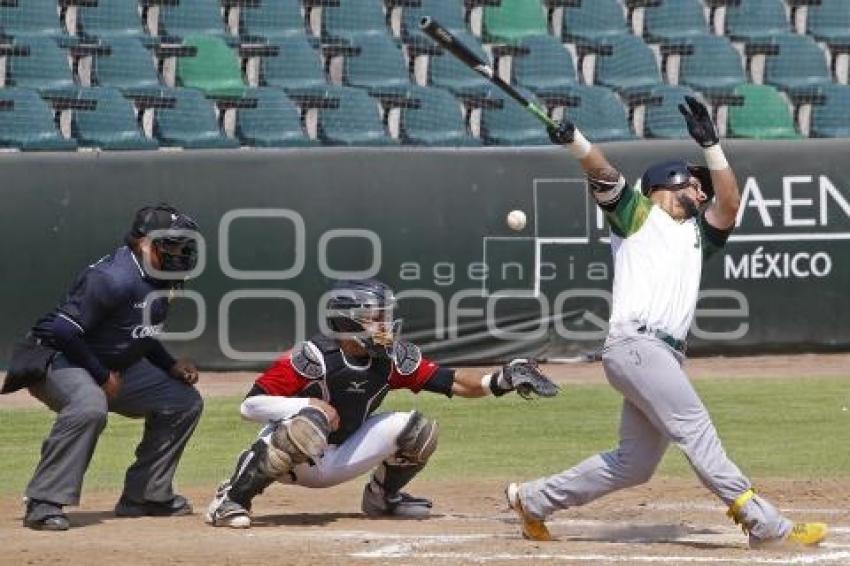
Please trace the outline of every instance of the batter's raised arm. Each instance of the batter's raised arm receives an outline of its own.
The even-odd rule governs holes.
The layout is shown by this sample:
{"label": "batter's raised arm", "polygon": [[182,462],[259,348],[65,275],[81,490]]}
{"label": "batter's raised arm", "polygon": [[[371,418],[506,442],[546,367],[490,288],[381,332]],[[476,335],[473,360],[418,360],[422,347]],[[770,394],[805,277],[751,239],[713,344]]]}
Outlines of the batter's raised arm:
{"label": "batter's raised arm", "polygon": [[679,104],[679,109],[685,118],[690,135],[704,150],[706,163],[710,171],[711,178],[715,193],[714,201],[705,212],[706,220],[714,227],[723,230],[728,230],[734,225],[740,204],[740,195],[737,180],[733,171],[727,161],[719,141],[719,136],[706,106],[693,97],[685,96],[687,106]]}

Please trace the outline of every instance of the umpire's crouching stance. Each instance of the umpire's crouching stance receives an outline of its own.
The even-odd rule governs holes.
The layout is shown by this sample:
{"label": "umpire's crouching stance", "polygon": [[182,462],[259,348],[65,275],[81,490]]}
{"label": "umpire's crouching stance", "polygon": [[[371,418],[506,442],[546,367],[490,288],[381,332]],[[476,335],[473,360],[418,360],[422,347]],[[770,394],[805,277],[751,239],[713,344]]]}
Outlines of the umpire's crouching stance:
{"label": "umpire's crouching stance", "polygon": [[106,424],[108,411],[146,420],[143,437],[136,451],[136,461],[127,469],[123,493],[114,510],[117,516],[180,515],[191,513],[189,501],[173,492],[172,481],[180,456],[202,413],[203,401],[193,385],[197,380],[197,368],[188,360],[176,361],[155,337],[160,332],[168,310],[169,290],[182,286],[182,279],[171,278],[167,272],[189,272],[197,262],[197,245],[191,233],[199,228],[191,218],[165,204],[138,210],[124,246],[86,268],[75,281],[63,303],[38,321],[25,341],[17,345],[4,388],[4,393],[27,385],[31,393],[58,414],[48,438],[43,442],[40,461],[26,490],[27,504],[24,525],[33,529],[65,530],[70,527],[62,506],[78,504],[83,478],[100,434]]}

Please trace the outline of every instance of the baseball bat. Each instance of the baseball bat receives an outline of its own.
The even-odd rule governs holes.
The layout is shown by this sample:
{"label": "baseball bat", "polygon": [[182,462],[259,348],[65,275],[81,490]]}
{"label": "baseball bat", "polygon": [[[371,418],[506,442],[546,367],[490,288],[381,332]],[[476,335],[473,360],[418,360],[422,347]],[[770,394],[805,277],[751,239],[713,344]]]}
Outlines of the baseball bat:
{"label": "baseball bat", "polygon": [[429,17],[423,17],[419,25],[422,31],[444,49],[456,57],[463,63],[495,85],[516,101],[548,127],[557,129],[560,125],[550,118],[540,106],[529,100],[512,86],[504,81],[495,73],[494,69],[454,36],[451,32]]}

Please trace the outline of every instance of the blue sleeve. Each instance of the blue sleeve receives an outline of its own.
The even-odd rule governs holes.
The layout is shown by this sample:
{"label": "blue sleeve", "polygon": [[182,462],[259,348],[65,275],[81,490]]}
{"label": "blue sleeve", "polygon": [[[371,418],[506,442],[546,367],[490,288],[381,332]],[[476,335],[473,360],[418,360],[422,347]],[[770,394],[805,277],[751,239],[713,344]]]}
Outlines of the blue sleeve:
{"label": "blue sleeve", "polygon": [[70,361],[88,371],[98,385],[105,383],[108,377],[109,371],[96,357],[82,338],[83,334],[82,328],[74,322],[61,315],[54,319],[52,329],[54,344]]}
{"label": "blue sleeve", "polygon": [[58,310],[78,325],[84,333],[93,329],[118,306],[129,300],[129,292],[117,284],[107,275],[94,269],[88,269],[79,276],[74,283],[65,301]]}
{"label": "blue sleeve", "polygon": [[145,357],[154,365],[167,373],[174,365],[176,361],[165,348],[161,342],[152,338],[148,338],[148,348]]}

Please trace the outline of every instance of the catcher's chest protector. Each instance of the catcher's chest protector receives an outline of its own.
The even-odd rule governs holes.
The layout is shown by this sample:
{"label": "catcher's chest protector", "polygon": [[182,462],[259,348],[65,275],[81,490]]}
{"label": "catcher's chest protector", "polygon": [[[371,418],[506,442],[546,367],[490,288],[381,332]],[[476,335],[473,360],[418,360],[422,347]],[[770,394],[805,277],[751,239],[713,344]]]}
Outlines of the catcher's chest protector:
{"label": "catcher's chest protector", "polygon": [[368,366],[362,369],[354,367],[346,359],[335,341],[322,335],[316,335],[309,340],[320,350],[325,369],[323,376],[313,379],[298,395],[319,398],[331,404],[338,412],[340,419],[340,428],[329,436],[329,444],[340,444],[358,429],[370,414],[378,408],[389,391],[389,380],[392,370],[392,361],[388,358],[371,358]]}

